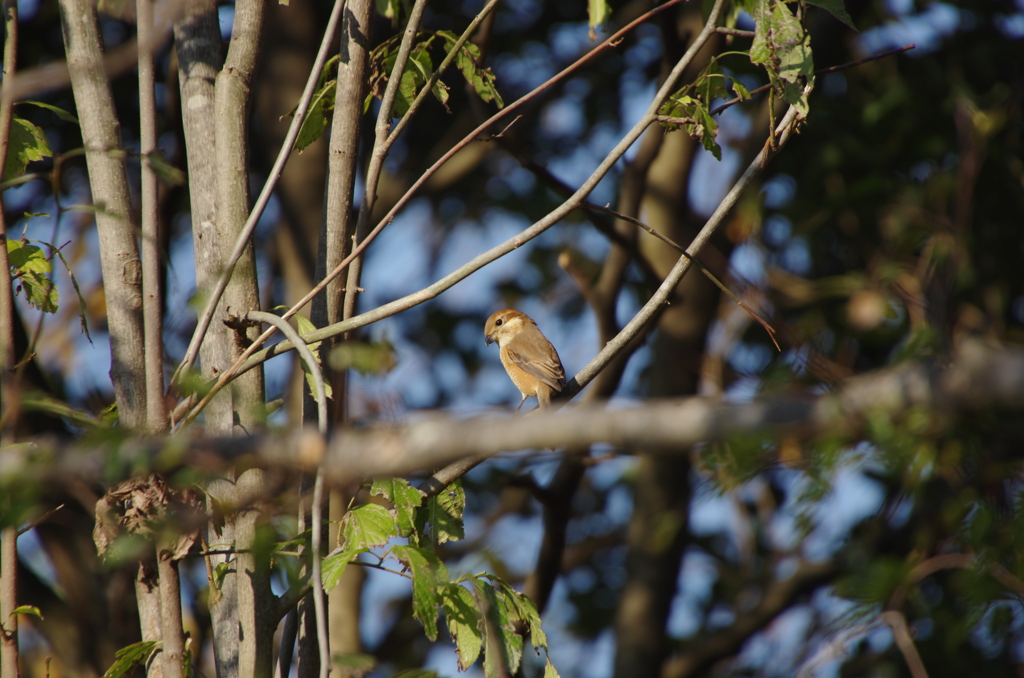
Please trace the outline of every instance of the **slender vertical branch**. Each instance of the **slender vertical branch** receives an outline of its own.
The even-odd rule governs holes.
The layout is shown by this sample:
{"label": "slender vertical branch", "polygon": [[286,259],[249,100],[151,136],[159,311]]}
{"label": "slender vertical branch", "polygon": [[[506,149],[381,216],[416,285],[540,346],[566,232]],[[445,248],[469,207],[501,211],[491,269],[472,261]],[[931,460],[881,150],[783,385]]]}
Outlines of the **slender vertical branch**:
{"label": "slender vertical branch", "polygon": [[167,429],[163,395],[164,389],[162,327],[161,259],[159,255],[159,213],[157,175],[151,164],[150,157],[157,149],[156,108],[153,63],[153,0],[137,0],[138,65],[140,124],[142,231],[143,310],[145,334],[145,360],[147,419],[147,428],[153,433]]}
{"label": "slender vertical branch", "polygon": [[[3,5],[5,41],[3,59],[3,80],[0,86],[0,170],[5,166],[8,151],[11,121],[13,114],[13,100],[10,94],[10,84],[16,72],[18,29],[18,13],[16,0],[4,0]],[[14,315],[13,298],[8,255],[6,243],[6,223],[2,191],[0,191],[0,335],[0,369],[4,376],[2,389],[8,389],[10,384],[7,374],[15,365],[14,330]],[[14,407],[13,399],[5,391],[2,400],[9,407]]]}
{"label": "slender vertical branch", "polygon": [[[384,161],[390,149],[389,135],[394,104],[421,20],[426,4],[426,0],[416,0],[410,13],[393,69],[382,99],[375,127],[375,142],[371,152],[364,183],[364,195],[360,207],[353,244],[355,248],[366,235],[377,197],[377,190]],[[349,264],[344,303],[344,317],[351,317],[354,313],[361,270],[362,254],[355,254]],[[408,111],[405,117],[410,117],[413,111]]]}
{"label": "slender vertical branch", "polygon": [[[354,195],[359,164],[359,147],[364,116],[363,107],[368,84],[370,33],[373,4],[371,0],[348,0],[342,26],[336,93],[330,133],[328,173],[314,280],[319,280],[336,267],[347,253],[350,234],[355,231]],[[329,594],[325,624],[328,631],[326,642],[319,638],[320,670],[324,667],[324,650],[329,647],[337,654],[351,654],[361,651],[358,634],[345,633],[353,619],[359,619],[360,591],[353,592],[350,586],[336,586]],[[337,340],[330,340],[321,344],[322,368],[333,393],[332,410],[326,422],[330,427],[345,422],[348,407],[347,376],[344,370],[333,371],[327,359]],[[345,295],[339,278],[313,299],[312,318],[314,325],[320,327],[342,320]],[[314,514],[311,518],[315,531],[321,522],[317,515],[323,507],[318,493],[319,474],[314,484]],[[303,404],[303,420],[312,420],[313,400],[307,389]],[[341,514],[345,508],[335,493],[330,499],[329,515]],[[319,545],[313,545],[313,557],[319,560]],[[319,637],[320,621],[317,616],[316,621]],[[304,506],[301,521],[306,518]],[[314,615],[318,603],[314,600]],[[314,580],[318,576],[314,568]]]}
{"label": "slender vertical branch", "polygon": [[[135,579],[135,593],[139,617],[141,636],[144,641],[162,641],[162,631],[161,595],[156,567],[152,560],[144,559],[138,566]],[[165,678],[163,661],[153,661],[147,672],[147,678]]]}
{"label": "slender vertical branch", "polygon": [[17,580],[16,576],[17,562],[17,529],[15,525],[3,529],[0,535],[0,674],[15,678],[19,677],[18,622],[17,615],[12,613],[17,606]]}
{"label": "slender vertical branch", "polygon": [[[311,529],[312,590],[315,610],[317,638],[319,647],[319,678],[328,678],[331,666],[331,662],[322,574],[322,539],[323,525],[322,516],[324,477],[323,469],[319,468],[317,473],[313,491]],[[299,346],[298,352],[312,375],[317,405],[317,419],[319,432],[326,437],[328,430],[328,413],[325,383],[319,363],[307,345],[302,343],[297,332],[282,318],[273,314],[257,311],[247,314],[250,319],[271,324]]]}
{"label": "slender vertical branch", "polygon": [[177,561],[173,560],[173,548],[162,549],[157,547],[157,567],[159,583],[161,634],[162,638],[162,659],[164,678],[180,678],[186,674],[184,660],[184,642],[181,605],[180,580]]}
{"label": "slender vertical branch", "polygon": [[[361,122],[363,118],[363,105],[367,86],[367,68],[369,53],[369,32],[373,3],[369,0],[349,0],[342,27],[342,53],[338,68],[338,75],[329,146],[329,161],[325,200],[318,248],[315,280],[319,280],[336,267],[346,254],[349,236],[353,231],[353,203],[357,172]],[[340,280],[336,280],[320,295],[313,299],[312,322],[319,327],[343,320],[343,293]],[[330,421],[337,421],[345,413],[337,411],[345,395],[334,388],[336,413]],[[324,355],[328,354],[333,343],[328,341],[324,346]],[[324,360],[326,373],[330,379],[330,371]]]}

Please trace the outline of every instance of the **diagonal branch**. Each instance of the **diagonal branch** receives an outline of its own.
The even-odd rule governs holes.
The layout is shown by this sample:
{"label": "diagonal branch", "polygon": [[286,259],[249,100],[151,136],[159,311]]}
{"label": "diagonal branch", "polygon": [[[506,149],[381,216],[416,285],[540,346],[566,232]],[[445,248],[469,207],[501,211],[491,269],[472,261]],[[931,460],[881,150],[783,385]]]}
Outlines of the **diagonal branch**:
{"label": "diagonal branch", "polygon": [[[427,288],[368,312],[305,335],[305,341],[317,341],[340,335],[373,323],[432,299],[481,268],[516,249],[553,226],[579,205],[654,120],[658,109],[673,90],[679,78],[714,31],[706,29],[674,67],[653,99],[646,113],[620,141],[575,193],[567,201],[518,235],[484,253]],[[671,0],[627,25],[591,52],[550,80],[507,107],[474,130],[422,175],[373,230],[336,269],[285,314],[287,319],[321,290],[354,259],[358,256],[426,180],[434,172],[458,150],[499,119],[569,74],[602,50],[617,43],[623,34],[654,14],[678,2]],[[224,372],[201,402],[186,416],[185,423],[190,422],[213,396],[235,376],[292,347],[290,343],[284,342],[253,356],[270,334],[269,330],[253,343],[231,368]]]}

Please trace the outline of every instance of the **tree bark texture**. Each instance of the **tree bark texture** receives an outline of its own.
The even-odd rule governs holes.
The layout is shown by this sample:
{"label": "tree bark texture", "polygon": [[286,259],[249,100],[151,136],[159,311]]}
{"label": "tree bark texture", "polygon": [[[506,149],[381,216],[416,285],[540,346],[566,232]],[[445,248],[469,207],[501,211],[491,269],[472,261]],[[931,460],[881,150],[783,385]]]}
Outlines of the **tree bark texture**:
{"label": "tree bark texture", "polygon": [[94,5],[86,0],[61,0],[59,4],[68,66],[84,145],[100,246],[101,264],[111,349],[111,376],[121,424],[132,429],[144,426],[146,419],[146,390],[142,304],[142,271],[136,236],[138,227],[130,208],[130,198],[119,124],[103,65],[102,49]]}
{"label": "tree bark texture", "polygon": [[[220,61],[220,38],[215,2],[192,0],[174,30],[178,44],[183,122],[187,144],[198,294],[212,292],[250,209],[247,143],[251,77],[255,67],[265,5],[261,0],[237,3],[231,41],[223,68]],[[241,506],[241,512],[208,529],[207,543],[233,544],[236,550],[233,565],[211,596],[215,658],[218,675],[270,676],[273,624],[267,610],[272,604],[267,558],[251,552],[259,520],[259,509]],[[200,351],[203,375],[211,376],[228,368],[255,335],[255,329],[243,334],[224,325],[228,315],[241,315],[260,306],[253,248],[251,242],[236,267]],[[262,370],[255,370],[236,380],[210,403],[204,415],[208,431],[223,435],[255,433],[264,425],[264,387]],[[209,496],[229,506],[236,506],[238,497],[259,495],[254,487],[262,484],[263,472],[251,469],[236,479],[230,476],[209,484]],[[211,557],[211,568],[224,565],[226,556]]]}
{"label": "tree bark texture", "polygon": [[[369,33],[373,6],[371,0],[354,0],[347,3],[342,20],[341,48],[334,110],[331,125],[325,204],[319,237],[315,278],[319,281],[339,264],[350,250],[355,213],[353,207],[354,193],[359,164],[359,150],[364,104],[368,79]],[[358,630],[363,574],[355,568],[348,568],[342,580],[328,595],[328,624],[332,656],[361,652],[361,645]],[[319,327],[343,320],[344,314],[345,283],[340,275],[313,301],[312,322]],[[331,370],[327,360],[333,347],[340,342],[330,341],[322,343],[321,356],[325,379],[330,380],[334,394],[329,425],[346,422],[348,405],[345,373]],[[345,508],[337,492],[330,495],[328,514],[339,520]],[[317,406],[307,391],[304,401],[304,419],[312,420]],[[342,676],[346,675],[344,666],[336,665],[332,669]],[[312,623],[303,625],[305,634],[313,630]]]}

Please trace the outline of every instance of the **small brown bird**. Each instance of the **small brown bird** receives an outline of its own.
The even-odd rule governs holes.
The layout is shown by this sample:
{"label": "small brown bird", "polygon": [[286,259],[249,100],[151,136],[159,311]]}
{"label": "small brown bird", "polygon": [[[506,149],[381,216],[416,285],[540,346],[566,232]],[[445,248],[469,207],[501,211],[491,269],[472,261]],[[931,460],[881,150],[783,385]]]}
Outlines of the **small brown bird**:
{"label": "small brown bird", "polygon": [[540,409],[548,407],[552,396],[565,387],[565,372],[555,348],[540,331],[533,320],[519,311],[505,309],[493,313],[485,324],[485,337],[487,345],[498,342],[500,359],[508,375],[523,397],[517,409],[517,413],[529,396],[537,397]]}

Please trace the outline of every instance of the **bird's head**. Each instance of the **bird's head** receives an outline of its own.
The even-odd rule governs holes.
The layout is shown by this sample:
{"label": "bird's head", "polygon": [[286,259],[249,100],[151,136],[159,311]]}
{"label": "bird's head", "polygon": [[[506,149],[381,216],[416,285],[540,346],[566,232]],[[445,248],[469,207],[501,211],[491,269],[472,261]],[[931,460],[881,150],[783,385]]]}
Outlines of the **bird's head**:
{"label": "bird's head", "polygon": [[496,341],[500,346],[508,339],[514,336],[519,332],[535,322],[520,311],[508,309],[503,309],[492,314],[485,323],[484,333],[487,346]]}

